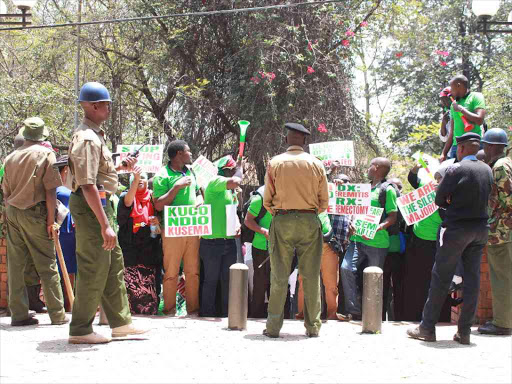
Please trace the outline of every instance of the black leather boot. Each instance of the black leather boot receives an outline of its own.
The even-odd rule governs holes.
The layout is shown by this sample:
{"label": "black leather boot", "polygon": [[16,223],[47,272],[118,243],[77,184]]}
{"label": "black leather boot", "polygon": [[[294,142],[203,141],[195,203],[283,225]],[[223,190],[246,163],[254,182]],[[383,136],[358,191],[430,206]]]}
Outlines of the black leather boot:
{"label": "black leather boot", "polygon": [[45,313],[47,312],[47,308],[45,306],[44,302],[41,301],[39,296],[40,294],[41,289],[41,285],[39,284],[40,285],[28,286],[26,287],[29,301],[29,310],[33,310],[37,313]]}

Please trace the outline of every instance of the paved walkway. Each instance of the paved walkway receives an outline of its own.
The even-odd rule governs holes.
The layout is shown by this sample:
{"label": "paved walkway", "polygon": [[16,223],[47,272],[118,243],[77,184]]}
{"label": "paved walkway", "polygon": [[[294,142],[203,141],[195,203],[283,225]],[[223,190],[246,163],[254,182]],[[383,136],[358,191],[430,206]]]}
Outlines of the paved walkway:
{"label": "paved walkway", "polygon": [[[361,334],[361,322],[344,323],[332,321],[323,324],[320,338],[305,338],[302,322],[285,320],[281,339],[269,339],[261,335],[265,325],[264,320],[249,320],[247,331],[227,331],[227,319],[156,318],[136,317],[133,322],[138,326],[152,328],[147,340],[116,341],[106,345],[84,346],[67,344],[68,325],[51,326],[47,315],[38,315],[40,325],[27,327],[11,327],[9,317],[0,317],[0,383],[94,383],[230,382],[268,383],[343,382],[465,383],[510,383],[512,379],[511,366],[512,337],[481,336],[473,329],[470,346],[463,346],[450,340],[457,329],[452,325],[439,326],[437,330],[438,343],[428,343],[406,338],[405,331],[412,324],[402,323],[384,323],[382,334],[375,335]],[[109,327],[95,326],[97,332],[108,335]]]}

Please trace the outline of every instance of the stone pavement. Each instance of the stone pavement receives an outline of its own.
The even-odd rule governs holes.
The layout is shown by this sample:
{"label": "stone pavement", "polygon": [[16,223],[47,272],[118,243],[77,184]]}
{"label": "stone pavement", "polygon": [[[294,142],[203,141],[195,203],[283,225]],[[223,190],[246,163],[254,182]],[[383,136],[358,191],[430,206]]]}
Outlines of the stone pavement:
{"label": "stone pavement", "polygon": [[[224,383],[237,382],[262,383],[283,382],[292,383],[329,382],[478,383],[511,383],[511,358],[512,340],[510,336],[496,337],[479,335],[473,328],[470,346],[463,346],[450,340],[457,329],[452,325],[442,325],[437,328],[438,343],[427,343],[407,338],[405,332],[412,325],[407,323],[384,323],[382,335],[361,334],[361,322],[344,323],[332,321],[323,324],[320,338],[305,338],[302,321],[286,320],[280,339],[269,339],[261,335],[265,325],[264,320],[249,320],[247,331],[227,331],[227,319],[134,317],[135,326],[152,328],[147,340],[115,341],[105,345],[71,345],[67,343],[68,325],[51,326],[47,315],[37,315],[40,325],[27,327],[10,327],[10,317],[0,317],[0,383],[141,383],[186,382]],[[109,327],[95,326],[97,332],[109,335]]]}

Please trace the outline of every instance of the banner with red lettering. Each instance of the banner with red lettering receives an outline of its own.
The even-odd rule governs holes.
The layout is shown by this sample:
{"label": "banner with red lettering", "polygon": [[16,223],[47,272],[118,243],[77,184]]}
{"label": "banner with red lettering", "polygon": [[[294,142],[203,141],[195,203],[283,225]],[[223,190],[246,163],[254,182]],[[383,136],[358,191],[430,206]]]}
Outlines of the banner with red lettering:
{"label": "banner with red lettering", "polygon": [[[120,164],[124,160],[132,153],[139,150],[137,165],[141,167],[143,172],[150,173],[157,173],[162,168],[163,154],[163,145],[149,145],[143,146],[138,144],[136,145],[117,145],[117,152],[121,154],[116,161],[116,166]],[[130,172],[122,170],[118,173],[128,173]]]}
{"label": "banner with red lettering", "polygon": [[354,224],[356,231],[356,235],[368,237],[366,238],[370,239],[374,239],[375,235],[377,231],[384,208],[370,207],[368,214],[363,216],[358,216],[355,220]]}
{"label": "banner with red lettering", "polygon": [[329,204],[327,212],[328,214],[341,215],[364,215],[368,214],[371,203],[371,184],[340,184],[328,183],[329,191]]}
{"label": "banner with red lettering", "polygon": [[431,182],[405,195],[400,196],[397,200],[397,204],[408,226],[421,221],[435,213],[438,209],[438,207],[435,203],[436,190],[433,182]]}
{"label": "banner with red lettering", "polygon": [[196,160],[191,166],[191,168],[194,172],[196,179],[198,185],[203,188],[206,188],[210,180],[218,174],[218,170],[216,166],[210,161],[205,157],[201,155]]}
{"label": "banner with red lettering", "polygon": [[328,142],[309,144],[310,154],[318,158],[323,161],[325,167],[329,167],[333,161],[337,161],[340,166],[355,166],[355,155],[353,141],[331,141],[333,142]]}

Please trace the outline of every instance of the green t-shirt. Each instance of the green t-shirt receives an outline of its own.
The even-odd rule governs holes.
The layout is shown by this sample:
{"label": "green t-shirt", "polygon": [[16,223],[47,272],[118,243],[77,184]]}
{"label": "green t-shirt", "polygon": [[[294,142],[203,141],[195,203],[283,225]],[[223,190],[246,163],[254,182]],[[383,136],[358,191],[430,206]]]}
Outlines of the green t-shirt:
{"label": "green t-shirt", "polygon": [[318,217],[322,226],[322,234],[325,235],[331,231],[332,227],[331,228],[331,223],[328,214],[325,212],[323,212],[318,215]]}
{"label": "green t-shirt", "polygon": [[[389,235],[387,230],[381,230],[376,233],[374,239],[368,240],[363,239],[363,236],[355,235],[351,237],[350,241],[360,242],[366,245],[377,248],[389,248],[390,244]],[[398,210],[396,200],[397,198],[395,189],[390,185],[386,190],[386,195],[385,212],[389,214]],[[379,202],[380,184],[379,184],[371,190],[371,206],[378,207],[382,208]]]}
{"label": "green t-shirt", "polygon": [[[252,215],[256,217],[258,216],[263,205],[263,198],[259,195],[255,195],[252,200],[249,206],[248,212]],[[253,247],[262,250],[267,250],[267,240],[264,235],[259,233],[255,232],[254,238],[252,244]],[[265,229],[269,229],[272,219],[272,215],[267,211],[258,224]]]}
{"label": "green t-shirt", "polygon": [[171,204],[171,206],[175,206],[196,205],[196,195],[199,188],[197,185],[195,178],[191,171],[187,167],[187,172],[177,172],[170,168],[168,164],[165,167],[161,168],[157,175],[153,178],[153,197],[156,199],[166,194],[180,178],[187,176],[192,178],[192,182],[191,185],[180,190]]}
{"label": "green t-shirt", "polygon": [[[464,107],[469,111],[473,113],[478,109],[484,109],[486,108],[483,94],[478,92],[470,92],[466,97],[461,99],[456,103]],[[462,121],[460,112],[455,112],[452,105],[450,111],[450,115],[454,122],[454,126],[453,145],[457,145],[456,138],[462,135],[467,132],[464,131],[464,124]],[[472,132],[477,133],[481,136],[481,128],[480,126],[470,122],[474,126],[472,130],[468,132]]]}
{"label": "green t-shirt", "polygon": [[388,252],[391,253],[399,253],[400,251],[400,239],[399,235],[390,235],[389,238],[390,246],[389,244]]}
{"label": "green t-shirt", "polygon": [[[437,233],[442,221],[438,211],[426,218],[414,224],[413,225],[413,231],[416,236],[422,240],[433,241],[437,241]],[[425,186],[426,182],[419,180],[419,187]]]}
{"label": "green t-shirt", "polygon": [[227,187],[228,178],[220,176],[217,176],[211,179],[206,188],[204,198],[204,205],[211,205],[212,227],[212,235],[202,237],[206,239],[229,238],[234,238],[234,236],[227,236],[227,229],[226,206],[236,204],[238,203],[236,195],[232,190],[228,190]]}

